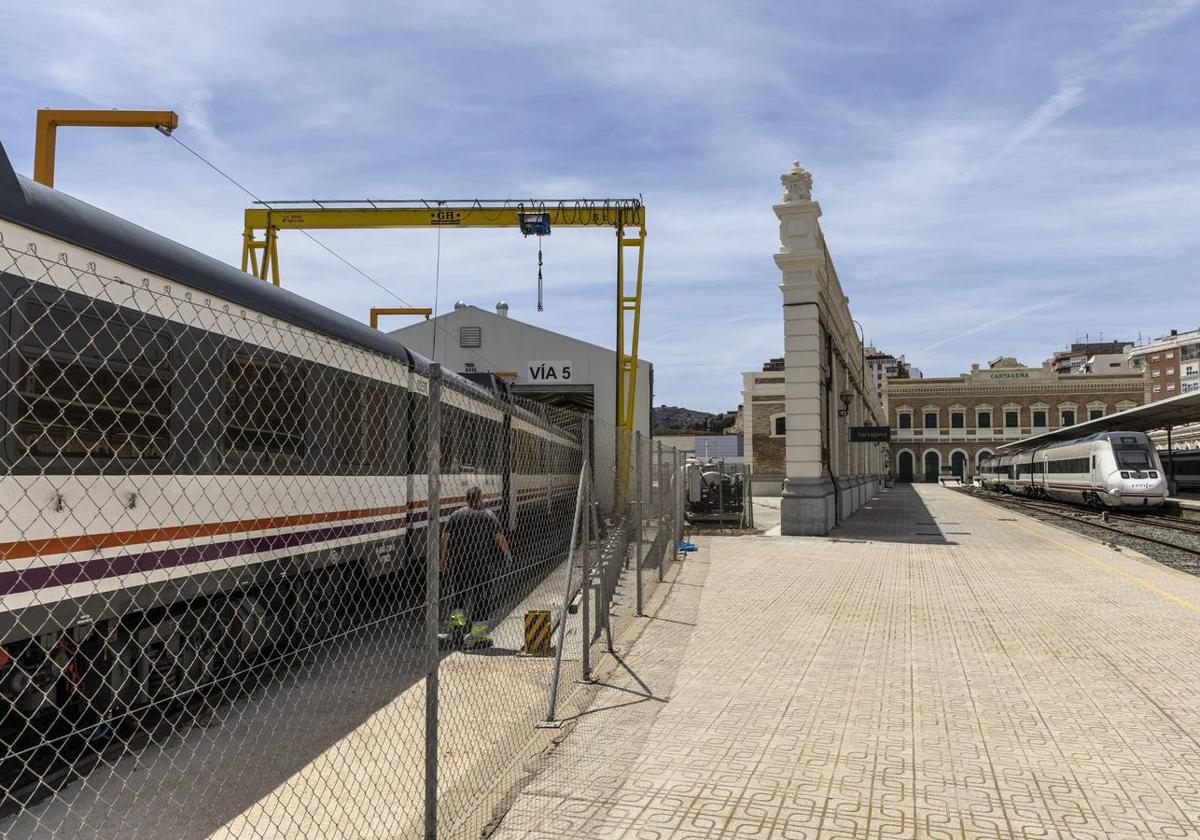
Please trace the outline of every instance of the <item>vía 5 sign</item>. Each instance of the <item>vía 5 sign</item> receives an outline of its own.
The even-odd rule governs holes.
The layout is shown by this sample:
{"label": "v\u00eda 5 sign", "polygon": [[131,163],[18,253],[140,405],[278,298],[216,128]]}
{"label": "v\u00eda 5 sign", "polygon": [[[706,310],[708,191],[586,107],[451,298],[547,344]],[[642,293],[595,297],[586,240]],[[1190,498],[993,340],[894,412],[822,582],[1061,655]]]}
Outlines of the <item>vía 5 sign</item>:
{"label": "v\u00eda 5 sign", "polygon": [[528,372],[530,380],[535,382],[554,381],[570,381],[572,377],[572,362],[559,360],[547,361],[529,361],[528,366]]}

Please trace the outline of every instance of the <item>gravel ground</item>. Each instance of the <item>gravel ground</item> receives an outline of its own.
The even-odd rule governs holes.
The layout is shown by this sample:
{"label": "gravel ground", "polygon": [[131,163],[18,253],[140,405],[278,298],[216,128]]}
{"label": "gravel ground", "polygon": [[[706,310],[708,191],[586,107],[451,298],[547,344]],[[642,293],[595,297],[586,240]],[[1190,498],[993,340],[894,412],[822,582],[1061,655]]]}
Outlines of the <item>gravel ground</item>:
{"label": "gravel ground", "polygon": [[[1151,521],[1135,523],[1122,520],[1110,522],[1109,526],[1136,533],[1119,533],[1095,526],[1099,521],[1099,513],[1080,507],[1043,500],[1036,500],[1037,505],[1053,505],[1060,508],[1063,516],[1050,515],[1030,506],[1020,499],[974,488],[965,488],[960,491],[989,502],[1001,508],[1018,511],[1033,518],[1064,528],[1114,546],[1129,548],[1171,567],[1200,577],[1200,532],[1192,533],[1154,525]],[[1177,549],[1137,538],[1137,533],[1175,544]],[[1193,525],[1197,523],[1184,520]]]}

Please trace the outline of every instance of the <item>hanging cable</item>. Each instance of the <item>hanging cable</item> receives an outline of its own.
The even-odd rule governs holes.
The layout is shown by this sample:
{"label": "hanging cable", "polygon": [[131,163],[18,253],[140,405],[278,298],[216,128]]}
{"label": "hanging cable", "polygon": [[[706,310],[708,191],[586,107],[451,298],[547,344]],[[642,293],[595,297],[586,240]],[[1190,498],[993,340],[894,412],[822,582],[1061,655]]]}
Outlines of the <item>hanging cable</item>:
{"label": "hanging cable", "polygon": [[[329,246],[303,228],[296,228],[300,233],[336,259],[383,291],[390,295],[406,307],[414,308],[414,305],[367,273]],[[270,209],[275,209],[271,203],[262,199],[242,183],[221,169],[190,146],[179,139],[175,132],[166,136],[255,201]],[[449,329],[436,321],[437,308],[436,303],[437,287],[440,283],[440,245],[441,231],[439,227],[435,273],[435,302],[433,323],[434,327],[434,344],[439,331],[451,335]],[[467,348],[474,355],[494,370],[499,370],[503,367],[478,350]]]}
{"label": "hanging cable", "polygon": [[537,284],[537,312],[543,312],[543,255],[542,237],[539,233],[538,238],[538,261]]}

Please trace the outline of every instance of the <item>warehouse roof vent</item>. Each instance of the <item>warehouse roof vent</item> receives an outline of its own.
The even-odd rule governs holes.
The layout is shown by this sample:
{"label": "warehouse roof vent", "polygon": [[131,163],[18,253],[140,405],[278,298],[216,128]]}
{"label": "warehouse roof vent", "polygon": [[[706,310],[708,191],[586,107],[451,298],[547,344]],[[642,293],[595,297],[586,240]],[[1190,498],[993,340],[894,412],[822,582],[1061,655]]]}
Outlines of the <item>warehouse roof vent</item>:
{"label": "warehouse roof vent", "polygon": [[459,299],[454,305],[454,310],[462,309],[467,307],[468,305],[465,300]]}
{"label": "warehouse roof vent", "polygon": [[496,303],[495,311],[498,316],[508,318],[509,306],[505,300],[501,300]]}
{"label": "warehouse roof vent", "polygon": [[481,327],[477,326],[461,326],[459,330],[459,343],[461,348],[477,348],[481,347]]}

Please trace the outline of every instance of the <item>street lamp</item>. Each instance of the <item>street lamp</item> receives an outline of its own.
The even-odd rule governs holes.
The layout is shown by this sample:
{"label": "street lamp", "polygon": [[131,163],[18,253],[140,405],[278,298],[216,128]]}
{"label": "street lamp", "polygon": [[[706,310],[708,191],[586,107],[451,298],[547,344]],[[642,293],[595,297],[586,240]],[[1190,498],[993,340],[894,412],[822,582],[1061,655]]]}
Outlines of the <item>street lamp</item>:
{"label": "street lamp", "polygon": [[850,411],[850,404],[853,400],[855,395],[852,391],[847,390],[840,393],[839,398],[844,407],[838,410],[838,417],[845,417],[849,415]]}

